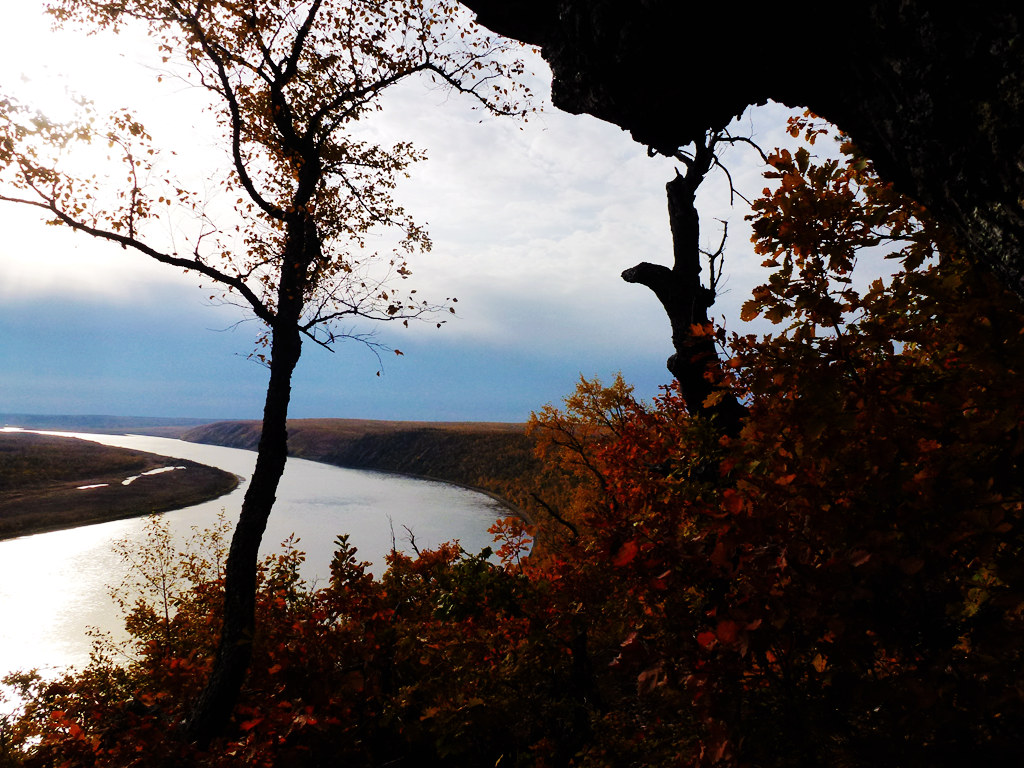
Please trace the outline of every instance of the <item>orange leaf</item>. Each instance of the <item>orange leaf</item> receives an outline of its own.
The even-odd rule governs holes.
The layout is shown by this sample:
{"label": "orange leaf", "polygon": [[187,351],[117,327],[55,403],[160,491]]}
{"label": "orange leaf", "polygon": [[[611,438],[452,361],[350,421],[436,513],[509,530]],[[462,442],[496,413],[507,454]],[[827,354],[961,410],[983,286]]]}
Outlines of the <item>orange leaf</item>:
{"label": "orange leaf", "polygon": [[741,307],[741,321],[748,322],[754,320],[759,315],[762,307],[758,301],[752,299],[743,303]]}
{"label": "orange leaf", "polygon": [[725,390],[719,389],[710,393],[703,402],[703,407],[707,408],[711,408],[719,404],[726,394]]}

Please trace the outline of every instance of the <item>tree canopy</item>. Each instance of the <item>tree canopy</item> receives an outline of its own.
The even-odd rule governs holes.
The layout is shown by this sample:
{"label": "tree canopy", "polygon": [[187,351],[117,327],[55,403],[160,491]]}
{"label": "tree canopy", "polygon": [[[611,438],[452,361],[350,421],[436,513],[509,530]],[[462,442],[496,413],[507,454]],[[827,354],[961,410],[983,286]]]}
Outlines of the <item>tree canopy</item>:
{"label": "tree canopy", "polygon": [[[377,98],[387,87],[418,73],[475,97],[477,105],[501,113],[522,112],[521,92],[505,79],[521,70],[504,46],[488,36],[466,32],[455,3],[286,2],[246,3],[191,1],[109,3],[69,0],[53,4],[58,23],[105,27],[144,26],[167,64],[168,72],[212,93],[225,159],[209,176],[219,187],[208,196],[175,179],[173,157],[166,158],[128,108],[111,115],[91,115],[87,103],[77,124],[54,124],[31,106],[4,100],[1,151],[6,186],[2,198],[43,208],[58,222],[210,278],[236,294],[268,327],[280,311],[282,280],[296,281],[290,294],[303,304],[298,320],[302,333],[328,344],[335,338],[326,326],[349,317],[391,318],[422,313],[425,303],[386,288],[387,278],[408,276],[407,255],[431,246],[427,234],[391,196],[398,182],[422,156],[409,142],[383,147],[352,135],[351,126],[381,106]],[[309,237],[316,247],[303,255],[302,270],[285,269],[286,238],[301,221],[314,228]],[[392,253],[384,253],[386,270],[364,274],[375,252],[367,248],[367,235],[384,227],[401,233]],[[73,158],[89,143],[107,145],[109,166],[85,174]]]}

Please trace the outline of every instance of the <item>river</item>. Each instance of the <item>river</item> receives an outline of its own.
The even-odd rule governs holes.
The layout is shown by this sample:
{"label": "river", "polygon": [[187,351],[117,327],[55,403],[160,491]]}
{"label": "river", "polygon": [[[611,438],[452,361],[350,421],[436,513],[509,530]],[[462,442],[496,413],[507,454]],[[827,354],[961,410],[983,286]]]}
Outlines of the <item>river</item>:
{"label": "river", "polygon": [[[273,552],[293,532],[308,556],[302,575],[308,580],[326,581],[335,536],[346,533],[375,573],[381,574],[385,555],[391,550],[393,530],[400,549],[410,550],[405,526],[411,529],[421,550],[457,537],[467,551],[476,552],[492,543],[487,527],[506,512],[498,502],[483,494],[448,484],[376,472],[346,469],[299,459],[289,459],[264,540],[263,553]],[[147,518],[135,518],[0,541],[0,677],[11,671],[37,668],[49,674],[71,665],[81,666],[87,663],[91,646],[89,627],[121,635],[121,617],[109,595],[109,587],[120,583],[128,568],[113,552],[112,543],[120,539],[141,543]],[[236,491],[213,501],[163,514],[182,542],[197,528],[211,527],[222,509],[234,523],[256,454],[252,451],[191,443],[167,438],[46,432],[83,438],[105,444],[192,460],[218,467],[245,478]]]}

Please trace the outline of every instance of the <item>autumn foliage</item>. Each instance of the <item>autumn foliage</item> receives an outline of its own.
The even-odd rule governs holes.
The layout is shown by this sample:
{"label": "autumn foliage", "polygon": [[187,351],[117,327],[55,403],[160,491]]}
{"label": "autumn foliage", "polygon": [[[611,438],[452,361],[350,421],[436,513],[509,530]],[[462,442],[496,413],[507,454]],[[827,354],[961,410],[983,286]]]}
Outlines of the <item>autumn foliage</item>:
{"label": "autumn foliage", "polygon": [[341,537],[329,584],[313,591],[297,578],[300,555],[291,548],[263,565],[254,667],[229,734],[199,754],[175,735],[213,652],[220,580],[214,557],[190,573],[167,615],[150,599],[128,608],[136,659],[125,666],[100,655],[87,671],[52,684],[25,678],[27,709],[4,729],[10,765],[122,766],[167,764],[232,765],[923,766],[1002,765],[1024,753],[1024,558],[1020,373],[1024,368],[1021,304],[970,263],[925,212],[878,180],[869,161],[842,137],[835,160],[812,155],[830,137],[812,117],[791,122],[804,148],[772,154],[768,188],[754,205],[755,246],[771,273],[742,311],[777,322],[774,334],[731,338],[728,361],[715,375],[748,409],[738,437],[722,438],[714,423],[691,417],[675,387],[648,405],[635,400],[625,382],[584,381],[562,409],[544,408],[530,424],[545,469],[521,494],[535,525],[509,518],[495,526],[500,564],[450,545],[412,557],[395,552],[380,579],[369,577],[348,541]]}

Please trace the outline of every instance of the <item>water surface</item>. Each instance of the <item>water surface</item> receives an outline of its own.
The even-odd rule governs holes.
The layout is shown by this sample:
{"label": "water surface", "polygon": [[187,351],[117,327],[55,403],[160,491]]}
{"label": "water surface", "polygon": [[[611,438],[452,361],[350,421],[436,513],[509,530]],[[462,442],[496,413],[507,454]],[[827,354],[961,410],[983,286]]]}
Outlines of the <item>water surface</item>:
{"label": "water surface", "polygon": [[[393,530],[400,549],[410,550],[404,526],[412,530],[421,549],[457,538],[468,551],[475,552],[492,543],[486,528],[506,513],[500,504],[484,494],[438,482],[376,472],[346,469],[299,459],[289,459],[261,551],[273,552],[285,538],[294,533],[308,558],[302,575],[308,580],[326,580],[335,536],[347,533],[362,559],[373,562],[373,572],[382,573],[384,556],[391,550]],[[15,670],[37,668],[50,672],[87,662],[91,644],[87,631],[90,626],[119,634],[121,618],[109,595],[109,586],[120,583],[128,568],[111,549],[114,541],[122,539],[141,545],[146,518],[135,518],[0,541],[0,676]],[[196,527],[203,529],[212,526],[222,509],[234,524],[255,459],[256,452],[154,437],[59,433],[107,444],[201,462],[238,474],[244,480],[236,490],[220,499],[164,514],[172,529],[184,542]]]}

